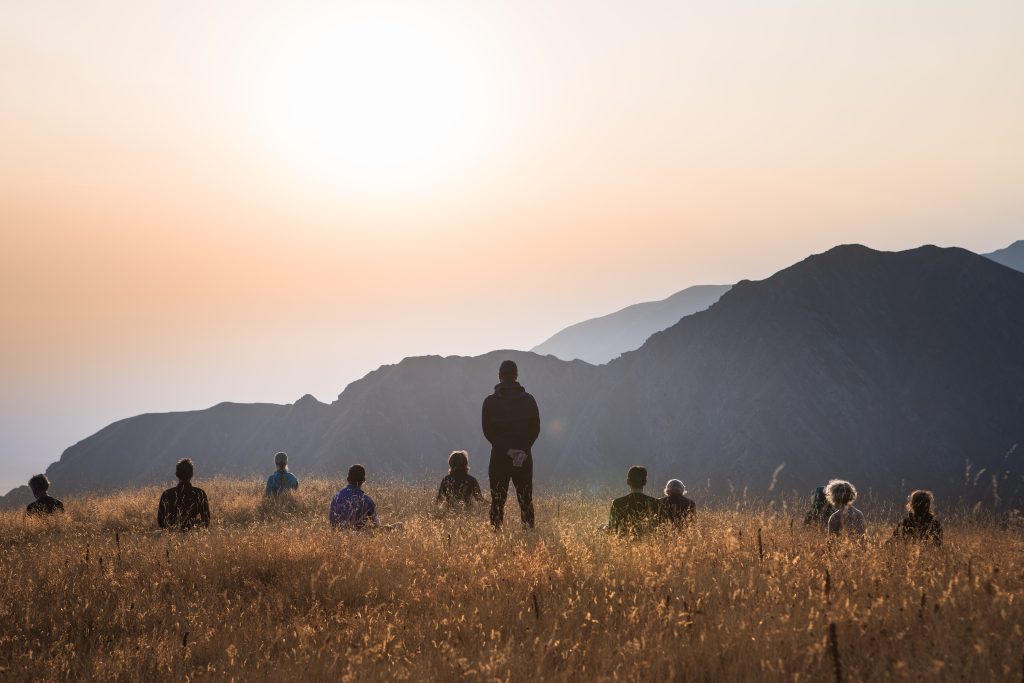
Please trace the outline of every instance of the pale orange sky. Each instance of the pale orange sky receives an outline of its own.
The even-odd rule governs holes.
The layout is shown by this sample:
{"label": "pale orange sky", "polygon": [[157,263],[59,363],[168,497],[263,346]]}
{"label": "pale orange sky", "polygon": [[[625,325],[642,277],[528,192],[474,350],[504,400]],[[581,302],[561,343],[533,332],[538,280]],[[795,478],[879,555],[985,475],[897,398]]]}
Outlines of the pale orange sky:
{"label": "pale orange sky", "polygon": [[529,348],[567,324],[693,285],[760,277],[843,241],[896,250],[931,242],[989,252],[1024,236],[1024,3],[977,1],[514,3],[227,3],[31,2],[0,7],[0,284],[2,288],[1,487],[11,487],[111,420],[147,411],[206,407],[221,400],[288,402],[309,391],[326,402],[370,369],[417,353],[478,353],[497,348]]}

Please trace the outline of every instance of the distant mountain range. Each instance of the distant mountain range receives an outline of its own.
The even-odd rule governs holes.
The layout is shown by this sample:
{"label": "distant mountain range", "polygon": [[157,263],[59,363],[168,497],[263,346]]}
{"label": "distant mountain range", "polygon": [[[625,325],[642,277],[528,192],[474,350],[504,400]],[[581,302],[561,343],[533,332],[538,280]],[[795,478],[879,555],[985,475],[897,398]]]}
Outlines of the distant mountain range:
{"label": "distant mountain range", "polygon": [[[697,285],[678,292],[663,300],[635,304],[607,315],[580,322],[562,330],[531,350],[542,355],[553,355],[564,360],[580,359],[596,365],[607,363],[623,353],[637,349],[652,335],[668,328],[684,317],[708,308],[729,289],[729,285]],[[983,255],[1001,264],[1024,272],[1024,239],[1004,249]]]}
{"label": "distant mountain range", "polygon": [[700,285],[685,289],[663,300],[636,304],[610,314],[575,324],[561,331],[531,350],[535,353],[554,356],[566,360],[580,359],[595,365],[604,364],[625,352],[637,349],[654,333],[666,329],[684,317],[706,309],[716,302],[729,289],[730,285]]}
{"label": "distant mountain range", "polygon": [[1024,272],[1024,240],[1019,240],[1005,248],[984,255],[987,257],[1001,264],[1019,271]]}
{"label": "distant mountain range", "polygon": [[[544,426],[536,450],[537,482],[617,483],[631,463],[648,464],[654,482],[677,475],[699,490],[766,492],[779,466],[776,489],[805,491],[832,476],[851,477],[864,488],[895,497],[912,487],[930,487],[943,496],[987,497],[1024,502],[1024,449],[1012,450],[1024,436],[1024,275],[965,250],[928,247],[888,254],[853,244],[813,256],[760,282],[740,281],[709,308],[686,317],[603,367],[524,352],[498,351],[478,357],[419,357],[379,369],[350,385],[330,406],[308,396],[290,405],[222,404],[200,411],[142,415],[117,422],[69,448],[48,470],[56,494],[170,480],[176,458],[195,457],[200,477],[267,473],[275,450],[288,450],[297,473],[341,473],[351,462],[364,461],[374,478],[440,476],[450,449],[469,448],[476,471],[485,477],[487,449],[479,428],[479,404],[494,382],[499,361],[509,356],[519,363],[522,383],[539,399]],[[23,504],[26,493],[17,489],[6,500]]]}

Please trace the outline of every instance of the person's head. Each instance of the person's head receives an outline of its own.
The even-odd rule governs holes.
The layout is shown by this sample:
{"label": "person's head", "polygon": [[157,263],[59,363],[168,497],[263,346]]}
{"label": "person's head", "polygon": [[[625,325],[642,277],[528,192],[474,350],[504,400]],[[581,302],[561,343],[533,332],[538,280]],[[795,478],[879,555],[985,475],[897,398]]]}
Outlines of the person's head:
{"label": "person's head", "polygon": [[469,455],[467,451],[463,450],[456,450],[451,452],[448,461],[450,472],[452,474],[459,472],[466,473],[469,469]]}
{"label": "person's head", "polygon": [[840,508],[853,503],[857,496],[857,490],[849,481],[835,479],[837,480],[831,480],[825,488],[825,493],[828,501],[836,508]]}
{"label": "person's head", "polygon": [[30,478],[28,484],[33,494],[36,498],[40,498],[46,494],[50,486],[50,483],[47,477],[43,474],[37,474]]}
{"label": "person's head", "polygon": [[814,504],[822,506],[828,502],[824,486],[820,486],[815,489],[813,497]]}
{"label": "person's head", "polygon": [[665,484],[664,493],[666,496],[679,495],[685,495],[687,491],[683,482],[678,479],[671,479]]}
{"label": "person's head", "polygon": [[628,485],[631,489],[642,489],[646,485],[648,473],[645,467],[641,466],[631,466],[628,471],[626,480]]}
{"label": "person's head", "polygon": [[358,487],[364,483],[366,479],[366,471],[364,466],[360,464],[355,464],[348,469],[347,481],[351,484]]}
{"label": "person's head", "polygon": [[278,452],[275,456],[274,461],[277,469],[283,471],[288,469],[288,455],[284,452]]}
{"label": "person's head", "polygon": [[915,490],[909,495],[906,507],[907,511],[917,516],[923,516],[933,514],[934,496],[932,492],[927,490]]}
{"label": "person's head", "polygon": [[518,368],[516,363],[511,360],[505,360],[500,364],[499,371],[499,381],[516,381],[518,378]]}
{"label": "person's head", "polygon": [[190,458],[182,458],[177,463],[175,472],[178,479],[182,482],[190,482],[194,475],[194,464]]}

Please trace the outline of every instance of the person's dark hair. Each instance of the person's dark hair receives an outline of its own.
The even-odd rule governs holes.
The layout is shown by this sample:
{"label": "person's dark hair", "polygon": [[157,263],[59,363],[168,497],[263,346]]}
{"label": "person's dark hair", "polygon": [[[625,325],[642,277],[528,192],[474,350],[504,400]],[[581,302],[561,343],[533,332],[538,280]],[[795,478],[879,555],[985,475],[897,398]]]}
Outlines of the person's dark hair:
{"label": "person's dark hair", "polygon": [[451,452],[448,462],[451,475],[457,472],[468,472],[469,468],[469,455],[467,451],[463,450],[456,450]]}
{"label": "person's dark hair", "polygon": [[813,500],[816,505],[823,505],[827,502],[827,498],[824,486],[816,487],[813,497]]}
{"label": "person's dark hair", "polygon": [[632,488],[642,488],[646,485],[648,474],[646,468],[642,466],[631,466],[627,473],[627,484]]}
{"label": "person's dark hair", "polygon": [[348,469],[347,481],[351,484],[358,486],[365,482],[366,476],[366,471],[364,466],[360,464],[355,464]]}
{"label": "person's dark hair", "polygon": [[923,516],[929,514],[933,514],[934,494],[928,490],[915,490],[909,495],[907,503],[906,510],[918,516]]}
{"label": "person's dark hair", "polygon": [[514,380],[518,378],[518,368],[516,363],[511,360],[504,360],[499,367],[499,379],[509,379]]}
{"label": "person's dark hair", "polygon": [[34,492],[47,492],[51,484],[45,474],[38,474],[31,477],[28,483],[30,489]]}
{"label": "person's dark hair", "polygon": [[178,479],[186,482],[191,480],[194,475],[194,466],[193,461],[189,458],[184,458],[177,462],[175,472]]}

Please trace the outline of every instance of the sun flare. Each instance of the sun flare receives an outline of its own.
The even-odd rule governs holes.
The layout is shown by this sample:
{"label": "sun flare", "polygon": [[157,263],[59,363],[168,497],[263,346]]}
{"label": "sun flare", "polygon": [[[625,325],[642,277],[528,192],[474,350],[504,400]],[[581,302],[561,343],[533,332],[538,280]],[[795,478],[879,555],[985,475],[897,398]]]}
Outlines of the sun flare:
{"label": "sun flare", "polygon": [[414,22],[410,17],[380,13],[351,16],[302,33],[278,54],[267,93],[273,133],[289,162],[302,170],[302,177],[330,186],[381,192],[401,187],[403,191],[436,184],[463,168],[479,144],[478,123],[483,102],[472,65],[442,26]]}

